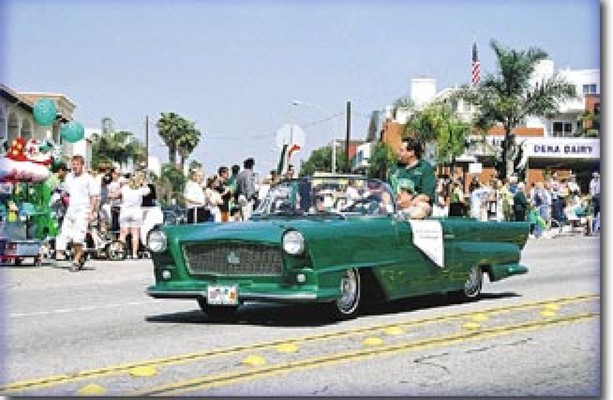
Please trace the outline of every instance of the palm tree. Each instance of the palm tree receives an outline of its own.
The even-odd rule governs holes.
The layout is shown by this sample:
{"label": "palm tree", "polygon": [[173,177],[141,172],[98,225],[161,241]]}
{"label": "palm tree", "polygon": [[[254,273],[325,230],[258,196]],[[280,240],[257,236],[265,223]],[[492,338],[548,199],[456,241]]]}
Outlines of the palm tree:
{"label": "palm tree", "polygon": [[169,163],[162,165],[161,175],[156,183],[156,187],[158,190],[158,196],[161,202],[165,205],[171,205],[173,200],[178,204],[182,204],[182,198],[181,194],[183,190],[186,181],[186,177],[181,170],[177,168],[175,164]]}
{"label": "palm tree", "polygon": [[198,143],[201,132],[195,128],[194,122],[189,121],[175,113],[171,112],[163,112],[157,123],[158,133],[168,148],[169,160],[171,164],[175,165],[177,153],[180,152],[183,164],[185,159],[189,156]]}
{"label": "palm tree", "polygon": [[180,161],[180,167],[182,171],[187,159],[192,153],[199,143],[201,134],[199,130],[195,128],[195,123],[187,121],[186,128],[183,134],[179,139],[177,143],[177,150],[181,158]]}
{"label": "palm tree", "polygon": [[92,147],[92,165],[99,165],[102,163],[111,163],[116,162],[121,166],[127,165],[130,161],[134,162],[142,159],[146,152],[143,144],[138,141],[131,132],[125,131],[118,131],[116,132],[109,132],[94,136]]}
{"label": "palm tree", "polygon": [[513,132],[516,127],[523,123],[528,116],[542,117],[546,115],[557,111],[560,103],[576,96],[574,86],[567,82],[557,74],[543,79],[534,86],[531,82],[531,78],[537,63],[547,58],[547,53],[539,48],[531,48],[519,51],[505,48],[495,40],[491,40],[490,45],[496,54],[499,71],[496,75],[488,74],[481,83],[473,87],[466,85],[462,86],[457,95],[479,108],[475,117],[475,124],[481,129],[486,130],[499,123],[504,129],[504,137],[499,168],[499,176],[508,177],[514,169],[517,149]]}
{"label": "palm tree", "polygon": [[455,169],[455,162],[456,158],[463,154],[467,147],[467,139],[470,132],[470,126],[458,118],[447,103],[441,102],[434,102],[423,109],[412,114],[404,129],[403,136],[414,136],[423,143],[433,143],[437,146],[435,155],[437,164],[444,164],[449,163],[452,171]]}

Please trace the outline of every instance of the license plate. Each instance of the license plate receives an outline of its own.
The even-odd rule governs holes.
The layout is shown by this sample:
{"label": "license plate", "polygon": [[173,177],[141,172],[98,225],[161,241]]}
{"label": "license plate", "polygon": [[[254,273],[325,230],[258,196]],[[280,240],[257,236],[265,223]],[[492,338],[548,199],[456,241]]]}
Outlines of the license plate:
{"label": "license plate", "polygon": [[238,287],[235,285],[230,286],[226,285],[212,285],[207,287],[207,303],[211,305],[238,305]]}

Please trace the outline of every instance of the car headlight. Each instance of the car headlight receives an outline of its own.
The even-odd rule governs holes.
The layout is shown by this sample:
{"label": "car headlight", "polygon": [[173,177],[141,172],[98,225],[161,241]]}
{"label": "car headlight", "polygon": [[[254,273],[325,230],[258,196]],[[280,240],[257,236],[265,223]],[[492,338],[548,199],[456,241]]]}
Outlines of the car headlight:
{"label": "car headlight", "polygon": [[294,255],[298,255],[302,254],[305,248],[303,235],[299,232],[295,230],[288,230],[283,236],[282,241],[283,249],[289,254]]}
{"label": "car headlight", "polygon": [[167,237],[163,231],[155,229],[148,233],[147,240],[147,247],[153,252],[161,252],[167,249]]}

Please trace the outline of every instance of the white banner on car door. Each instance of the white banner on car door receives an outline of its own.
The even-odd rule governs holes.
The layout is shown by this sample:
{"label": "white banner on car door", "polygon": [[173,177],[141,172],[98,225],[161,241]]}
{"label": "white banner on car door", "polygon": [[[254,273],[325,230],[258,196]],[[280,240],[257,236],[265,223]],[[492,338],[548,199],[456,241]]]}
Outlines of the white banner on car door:
{"label": "white banner on car door", "polygon": [[435,263],[440,267],[444,267],[444,250],[442,225],[440,221],[434,220],[410,220],[410,222],[413,234],[413,243],[421,250]]}

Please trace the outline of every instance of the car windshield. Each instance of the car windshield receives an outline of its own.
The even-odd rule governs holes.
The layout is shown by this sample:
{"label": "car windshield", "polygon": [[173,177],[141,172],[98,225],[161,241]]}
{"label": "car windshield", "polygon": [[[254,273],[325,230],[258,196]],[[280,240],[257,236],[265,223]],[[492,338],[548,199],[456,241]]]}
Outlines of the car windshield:
{"label": "car windshield", "polygon": [[273,215],[320,215],[341,214],[380,215],[391,214],[395,212],[395,204],[390,185],[380,180],[357,175],[339,175],[327,174],[317,176],[294,179],[281,182],[271,187],[266,195],[260,202],[254,214],[256,216],[263,217]]}

